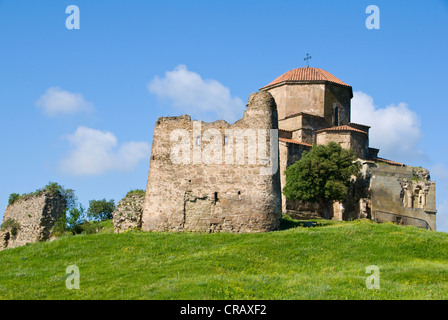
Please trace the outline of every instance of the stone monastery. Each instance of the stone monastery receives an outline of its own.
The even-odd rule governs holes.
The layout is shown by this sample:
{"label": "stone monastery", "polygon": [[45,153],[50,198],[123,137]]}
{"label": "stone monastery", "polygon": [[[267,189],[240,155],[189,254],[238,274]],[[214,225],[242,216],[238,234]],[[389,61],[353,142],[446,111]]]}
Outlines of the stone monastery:
{"label": "stone monastery", "polygon": [[[323,69],[308,67],[290,70],[256,92],[250,95],[243,118],[231,124],[221,120],[211,123],[192,121],[188,115],[158,118],[155,127],[146,196],[143,207],[142,230],[166,231],[251,232],[275,230],[278,226],[283,212],[297,219],[322,218],[340,220],[366,218],[381,222],[386,221],[436,230],[435,182],[431,181],[428,170],[410,166],[378,157],[379,149],[369,147],[369,126],[351,122],[351,100],[353,96],[352,87]],[[362,164],[362,170],[358,177],[353,177],[352,184],[345,201],[333,203],[331,210],[324,210],[316,204],[289,200],[282,195],[286,168],[301,158],[303,152],[310,149],[314,145],[327,144],[332,141],[339,143],[342,147],[353,149]],[[210,152],[210,147],[221,162],[205,161],[204,153]],[[258,146],[255,139],[251,140],[251,132],[271,131],[271,135],[258,135]],[[239,142],[245,147],[246,153],[238,153],[238,148],[231,148]],[[173,161],[173,156],[180,152],[184,157],[179,161]],[[259,141],[269,141],[268,146],[259,145]],[[258,162],[251,159],[256,154],[260,157]]]}
{"label": "stone monastery", "polygon": [[[113,217],[115,233],[137,228],[147,231],[255,232],[278,230],[283,212],[297,219],[324,219],[347,220],[366,218],[376,221],[410,225],[436,231],[435,182],[431,181],[428,170],[403,164],[378,157],[379,150],[369,146],[369,126],[352,123],[350,117],[351,111],[352,87],[322,69],[307,67],[289,71],[250,95],[243,118],[231,124],[221,120],[211,123],[193,120],[188,116],[160,117],[155,125],[146,194],[128,195],[119,203]],[[323,209],[316,204],[289,200],[282,195],[286,168],[301,158],[303,153],[314,145],[327,144],[332,141],[338,143],[344,148],[352,148],[362,164],[361,172],[352,179],[345,201],[335,202]],[[20,246],[32,242],[49,240],[52,236],[52,229],[59,214],[65,212],[67,204],[64,198],[46,193],[17,200],[6,208],[0,233],[0,250]]]}

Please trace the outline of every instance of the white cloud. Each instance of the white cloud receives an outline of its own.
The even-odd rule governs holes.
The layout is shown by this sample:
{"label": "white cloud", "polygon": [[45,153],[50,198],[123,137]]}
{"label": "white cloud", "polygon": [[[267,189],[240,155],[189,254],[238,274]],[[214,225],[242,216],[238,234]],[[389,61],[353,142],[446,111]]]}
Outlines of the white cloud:
{"label": "white cloud", "polygon": [[66,114],[68,115],[72,115],[79,112],[88,112],[93,110],[93,104],[85,100],[82,94],[78,93],[72,93],[64,90],[58,87],[51,87],[36,101],[36,106],[42,109],[49,116],[54,116]]}
{"label": "white cloud", "polygon": [[141,160],[149,158],[150,147],[148,143],[144,142],[127,142],[118,147],[118,141],[114,134],[110,132],[105,132],[81,126],[80,125],[74,133],[65,137],[69,142],[72,147],[72,151],[60,163],[60,167],[62,171],[70,174],[79,176],[98,175],[110,171],[129,171],[135,168]]}
{"label": "white cloud", "polygon": [[423,152],[418,147],[423,136],[421,130],[419,116],[413,111],[409,109],[407,104],[402,102],[396,105],[392,104],[382,108],[375,105],[372,97],[362,92],[356,91],[352,100],[351,117],[352,122],[364,124],[371,126],[369,141],[370,146],[380,149],[380,157],[390,158],[393,160],[401,162],[416,159],[422,156]]}
{"label": "white cloud", "polygon": [[197,116],[202,120],[209,120],[213,117],[231,122],[235,121],[238,115],[242,114],[245,105],[241,99],[237,97],[232,97],[229,89],[219,82],[212,79],[204,79],[198,74],[188,70],[185,65],[179,65],[172,71],[167,71],[162,79],[157,76],[147,85],[150,92],[155,94],[160,98],[168,98],[172,103],[173,107],[184,113]]}

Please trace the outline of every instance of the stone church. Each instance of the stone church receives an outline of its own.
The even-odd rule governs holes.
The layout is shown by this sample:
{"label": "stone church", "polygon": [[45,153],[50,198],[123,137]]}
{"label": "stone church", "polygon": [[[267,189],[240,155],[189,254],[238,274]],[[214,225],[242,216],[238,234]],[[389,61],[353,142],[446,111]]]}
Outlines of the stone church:
{"label": "stone church", "polygon": [[[311,148],[313,144],[327,144],[331,141],[337,142],[344,148],[352,148],[363,165],[362,176],[353,182],[351,193],[344,203],[334,203],[331,219],[344,220],[367,218],[379,221],[390,221],[402,224],[409,224],[435,230],[435,183],[430,180],[429,173],[426,169],[409,167],[404,164],[378,157],[379,149],[369,147],[369,126],[351,122],[351,100],[353,96],[352,87],[323,69],[307,67],[290,70],[259,90],[270,92],[276,102],[279,121],[279,141],[281,185],[285,185],[285,168],[301,158],[302,152]],[[322,216],[322,210],[315,205],[298,201],[291,201],[282,196],[282,210],[293,217],[301,219],[317,218]]]}
{"label": "stone church", "polygon": [[[352,87],[323,69],[308,67],[290,70],[249,96],[247,108],[242,119],[230,124],[222,120],[211,123],[193,120],[187,115],[176,117],[160,117],[155,126],[146,196],[143,207],[142,230],[166,231],[243,232],[255,232],[277,230],[283,212],[297,219],[309,219],[322,218],[340,220],[366,218],[381,222],[391,222],[436,230],[435,182],[431,181],[428,170],[377,157],[380,150],[369,146],[369,126],[351,122],[351,100],[353,96]],[[345,202],[334,202],[329,216],[323,216],[324,211],[315,204],[286,199],[281,191],[285,183],[285,170],[314,145],[327,144],[331,141],[337,142],[344,148],[352,148],[362,164],[361,173],[353,179]],[[234,147],[239,139],[248,152],[242,154]],[[210,161],[203,155],[208,152],[220,161]],[[270,174],[259,173],[268,170],[277,164],[279,168]],[[183,154],[183,159],[173,162],[173,154]],[[266,141],[269,147],[257,147],[257,141]],[[251,139],[264,130],[272,132]],[[266,151],[271,156],[266,159]]]}

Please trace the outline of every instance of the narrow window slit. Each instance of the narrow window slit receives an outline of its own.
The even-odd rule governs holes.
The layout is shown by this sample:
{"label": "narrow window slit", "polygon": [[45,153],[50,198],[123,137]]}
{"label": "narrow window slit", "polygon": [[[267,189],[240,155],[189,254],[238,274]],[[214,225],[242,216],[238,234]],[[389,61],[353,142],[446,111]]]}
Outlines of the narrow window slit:
{"label": "narrow window slit", "polygon": [[219,201],[218,196],[218,192],[214,192],[214,202],[215,204]]}

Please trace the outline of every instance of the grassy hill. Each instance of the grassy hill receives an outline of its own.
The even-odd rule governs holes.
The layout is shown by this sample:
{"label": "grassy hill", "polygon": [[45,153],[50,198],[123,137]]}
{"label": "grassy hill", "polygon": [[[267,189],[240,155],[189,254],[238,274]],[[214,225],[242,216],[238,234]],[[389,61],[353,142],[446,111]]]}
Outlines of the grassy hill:
{"label": "grassy hill", "polygon": [[[275,232],[256,234],[219,234],[131,232],[122,234],[112,234],[110,226],[98,234],[88,235],[65,236],[53,241],[33,244],[0,252],[0,299],[448,299],[448,234],[389,224],[378,224],[366,221],[332,223],[312,228],[299,227]],[[68,265],[78,265],[80,272],[80,290],[68,290],[65,284],[67,276],[65,270]],[[371,264],[380,268],[380,289],[366,289],[366,268]],[[285,220],[284,227],[297,225],[295,221]]]}

